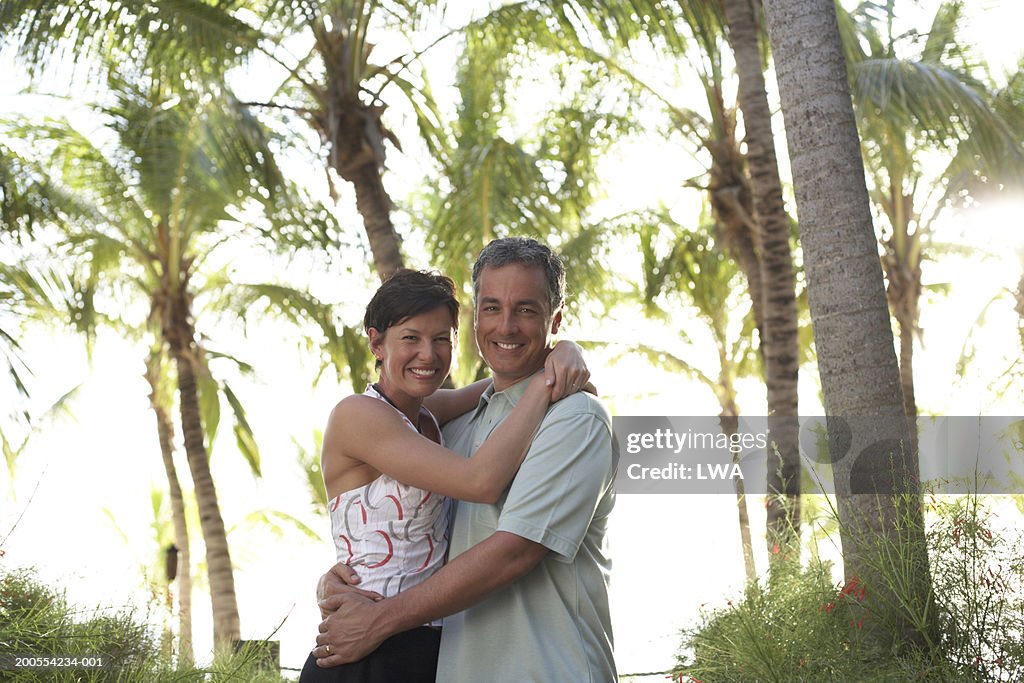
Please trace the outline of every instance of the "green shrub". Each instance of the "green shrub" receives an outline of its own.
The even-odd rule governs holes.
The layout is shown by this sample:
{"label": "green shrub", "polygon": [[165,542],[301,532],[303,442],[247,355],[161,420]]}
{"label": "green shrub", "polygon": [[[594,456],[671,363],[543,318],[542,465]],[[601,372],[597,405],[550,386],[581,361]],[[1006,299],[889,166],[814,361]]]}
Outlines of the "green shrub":
{"label": "green shrub", "polygon": [[15,656],[42,657],[52,656],[61,658],[99,656],[116,665],[93,669],[18,669],[8,668],[4,673],[5,680],[24,681],[117,681],[142,679],[139,674],[153,670],[157,666],[155,645],[146,627],[135,622],[130,612],[110,612],[102,610],[79,611],[70,606],[64,596],[41,584],[31,571],[24,570],[0,575],[0,659],[6,667],[11,667]]}
{"label": "green shrub", "polygon": [[[263,653],[259,643],[245,648],[239,653],[218,655],[209,668],[176,668],[161,652],[159,644],[146,625],[138,622],[131,610],[75,609],[64,597],[41,583],[32,571],[0,572],[0,680],[15,683],[158,683],[164,682],[187,683],[236,681],[240,683],[279,683],[284,680],[277,671],[260,669]],[[108,665],[101,668],[50,667],[46,668],[13,668],[14,656],[47,657],[103,656]]]}
{"label": "green shrub", "polygon": [[692,652],[693,662],[683,668],[691,677],[703,681],[810,681],[843,680],[846,667],[862,671],[865,664],[876,656],[860,637],[865,611],[860,601],[863,587],[853,584],[840,590],[832,584],[829,567],[817,565],[803,571],[777,575],[769,589],[757,584],[749,585],[742,599],[724,609],[706,615],[702,623],[686,635],[686,645]]}
{"label": "green shrub", "polygon": [[[701,683],[791,681],[903,682],[908,681],[1024,681],[1024,553],[1019,540],[1006,539],[993,530],[993,515],[975,495],[942,500],[932,495],[927,498],[930,522],[927,533],[934,606],[938,610],[939,642],[929,650],[902,646],[899,633],[887,632],[895,621],[870,612],[866,599],[872,587],[854,578],[835,586],[829,566],[818,562],[803,570],[781,569],[767,586],[750,584],[741,599],[723,609],[704,614],[697,627],[685,633],[678,672]],[[903,568],[894,565],[884,579],[890,586],[896,583]],[[919,605],[908,608],[924,612]]]}
{"label": "green shrub", "polygon": [[962,673],[976,675],[984,681],[1024,681],[1024,549],[1019,538],[1009,538],[997,531],[995,515],[975,496],[942,499],[930,495],[927,500],[929,508],[937,520],[929,529],[928,535],[934,591],[938,607],[944,657]]}

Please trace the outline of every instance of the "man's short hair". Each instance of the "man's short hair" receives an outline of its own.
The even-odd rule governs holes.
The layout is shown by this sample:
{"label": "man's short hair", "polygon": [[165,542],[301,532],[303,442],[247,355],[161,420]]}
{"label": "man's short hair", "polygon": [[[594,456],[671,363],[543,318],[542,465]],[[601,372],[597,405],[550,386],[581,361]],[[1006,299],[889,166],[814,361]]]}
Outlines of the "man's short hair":
{"label": "man's short hair", "polygon": [[547,295],[551,316],[560,309],[565,299],[565,275],[564,266],[559,256],[546,245],[532,238],[516,237],[496,239],[487,244],[480,253],[473,267],[472,276],[474,299],[478,298],[480,276],[484,268],[499,268],[507,265],[520,264],[527,266],[536,266],[542,268],[547,282]]}

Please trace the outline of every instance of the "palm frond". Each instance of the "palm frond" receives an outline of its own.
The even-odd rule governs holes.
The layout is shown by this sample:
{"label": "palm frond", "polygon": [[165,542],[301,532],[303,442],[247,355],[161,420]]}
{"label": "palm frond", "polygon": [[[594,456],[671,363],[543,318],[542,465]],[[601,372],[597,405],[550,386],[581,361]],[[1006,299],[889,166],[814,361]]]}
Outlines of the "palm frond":
{"label": "palm frond", "polygon": [[706,386],[717,392],[718,383],[709,377],[701,370],[684,359],[661,349],[645,344],[637,344],[630,347],[630,351],[638,353],[657,365],[675,371],[681,372],[697,380]]}
{"label": "palm frond", "polygon": [[110,159],[88,138],[64,120],[49,120],[42,124],[32,126],[24,125],[16,127],[18,135],[34,143],[47,145],[57,176],[80,205],[95,207],[91,224],[104,223],[125,231],[130,235],[130,226],[150,223],[130,177],[130,170]]}
{"label": "palm frond", "polygon": [[835,1],[838,27],[848,72],[852,76],[852,67],[868,58],[868,54],[861,42],[863,29],[857,20],[855,13],[845,10],[840,3]]}
{"label": "palm frond", "polygon": [[949,50],[960,48],[957,39],[957,28],[962,18],[964,7],[962,0],[954,0],[941,3],[934,17],[921,54],[921,61],[928,63],[941,63]]}
{"label": "palm frond", "polygon": [[257,527],[261,527],[270,531],[278,538],[284,537],[288,529],[298,532],[312,541],[322,542],[321,536],[296,517],[279,510],[259,510],[249,513],[244,519],[245,524]]}
{"label": "palm frond", "polygon": [[897,59],[869,59],[855,66],[854,95],[860,114],[864,117],[881,120],[884,126],[912,133],[919,131],[941,145],[967,144],[983,158],[995,159],[1013,152],[1013,137],[1005,122],[996,116],[985,100],[983,86],[973,78],[939,64]]}
{"label": "palm frond", "polygon": [[[33,374],[22,356],[22,348],[15,337],[0,327],[0,352],[3,356],[7,371],[16,392],[24,399],[29,399],[31,395],[27,385],[28,378]],[[19,412],[26,423],[30,420],[30,415],[26,407]]]}
{"label": "palm frond", "polygon": [[321,430],[314,430],[312,437],[312,448],[308,448],[292,436],[292,441],[296,448],[299,464],[303,471],[307,485],[313,512],[317,514],[322,514],[327,505],[327,496],[323,481],[320,458],[322,448],[323,434]]}
{"label": "palm frond", "polygon": [[238,449],[249,465],[253,475],[257,477],[261,477],[261,466],[259,449],[248,421],[245,409],[235,393],[227,382],[222,382],[222,391],[231,408],[234,420],[233,431],[235,436]]}
{"label": "palm frond", "polygon": [[221,414],[220,391],[220,385],[212,376],[207,365],[203,363],[201,370],[197,372],[196,383],[200,416],[203,432],[205,450],[210,457],[213,453],[213,447],[220,424]]}
{"label": "palm frond", "polygon": [[313,249],[323,253],[343,253],[356,247],[350,237],[351,231],[347,230],[339,223],[333,210],[320,201],[314,200],[303,190],[287,182],[272,201],[264,203],[264,221],[248,227],[259,232],[270,249],[284,253]]}
{"label": "palm frond", "polygon": [[228,294],[226,308],[244,319],[246,314],[253,306],[262,303],[270,307],[279,315],[294,324],[313,323],[329,342],[337,336],[336,326],[332,306],[318,299],[307,291],[284,285],[270,283],[236,284]]}
{"label": "palm frond", "polygon": [[200,0],[125,0],[115,3],[84,2],[70,3],[60,0],[11,0],[0,5],[0,29],[16,47],[19,55],[35,73],[55,60],[70,56],[75,62],[88,61],[94,69],[104,60],[124,60],[132,56],[141,56],[147,67],[178,81],[184,73],[193,76],[222,74],[258,44],[260,33],[230,12],[231,3],[211,3]]}
{"label": "palm frond", "polygon": [[421,138],[425,143],[428,153],[434,158],[442,158],[450,148],[451,143],[441,114],[434,99],[428,83],[425,79],[421,84],[415,84],[409,79],[396,74],[390,81],[401,90],[406,100],[412,107]]}
{"label": "palm frond", "polygon": [[[0,143],[0,228],[0,232],[12,235],[16,240],[32,237],[36,228],[45,225],[53,225],[65,229],[69,226],[83,227],[95,225],[105,220],[101,210],[66,186],[59,177],[40,164],[22,156],[9,147]],[[15,120],[8,120],[0,128],[3,133],[12,137],[25,138],[26,143],[32,141],[31,135],[26,136],[27,124]]]}
{"label": "palm frond", "polygon": [[265,35],[276,41],[282,36],[299,31],[314,22],[324,9],[324,3],[317,0],[257,0],[247,5],[260,20],[259,30]]}
{"label": "palm frond", "polygon": [[204,354],[211,360],[221,359],[230,361],[243,375],[251,376],[254,375],[256,370],[254,366],[244,361],[229,353],[217,351],[204,344]]}
{"label": "palm frond", "polygon": [[276,314],[300,327],[312,324],[322,336],[310,340],[325,352],[339,379],[348,376],[357,392],[361,392],[371,378],[372,358],[364,337],[360,330],[346,325],[335,316],[333,306],[318,299],[307,291],[279,284],[245,284],[233,286],[228,292],[223,308],[243,319],[258,305],[265,305]]}
{"label": "palm frond", "polygon": [[[347,362],[348,373],[354,392],[361,393],[372,382],[373,372],[372,354],[364,336],[357,328],[343,325],[341,332],[341,342],[342,356]],[[338,367],[337,352],[329,350],[332,359],[336,367]]]}

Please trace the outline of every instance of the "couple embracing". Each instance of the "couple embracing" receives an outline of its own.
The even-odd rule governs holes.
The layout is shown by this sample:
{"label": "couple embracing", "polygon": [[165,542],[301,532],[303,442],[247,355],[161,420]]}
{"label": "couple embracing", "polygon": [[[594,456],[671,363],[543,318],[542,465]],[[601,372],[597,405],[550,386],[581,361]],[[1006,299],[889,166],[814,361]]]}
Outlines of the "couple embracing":
{"label": "couple embracing", "polygon": [[318,592],[324,620],[299,682],[494,683],[505,681],[608,683],[616,680],[607,592],[610,564],[604,542],[613,499],[614,458],[610,416],[597,400],[583,390],[589,377],[576,345],[562,342],[552,350],[548,342],[561,323],[566,281],[561,260],[546,246],[528,238],[505,238],[487,244],[473,267],[474,325],[477,344],[492,376],[459,390],[438,390],[448,373],[459,317],[453,282],[444,276],[403,270],[383,284],[368,305],[364,321],[380,377],[364,394],[343,399],[331,414],[324,436],[322,466],[338,562],[321,580]]}

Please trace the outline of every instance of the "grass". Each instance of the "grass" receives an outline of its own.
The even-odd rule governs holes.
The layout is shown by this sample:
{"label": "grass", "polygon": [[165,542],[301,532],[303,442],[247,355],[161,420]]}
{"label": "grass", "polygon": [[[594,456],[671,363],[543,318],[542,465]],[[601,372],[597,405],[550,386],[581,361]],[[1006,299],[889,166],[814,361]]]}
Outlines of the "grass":
{"label": "grass", "polygon": [[[245,647],[239,653],[218,655],[209,667],[177,667],[162,651],[161,645],[148,626],[138,621],[131,610],[77,609],[69,603],[66,596],[41,583],[31,569],[0,573],[0,680],[16,683],[170,683],[213,682],[278,683],[286,680],[277,671],[260,668],[262,649],[259,643]],[[54,656],[65,658],[102,656],[106,664],[99,668],[66,667],[14,668],[14,658],[19,656],[37,657]]]}

